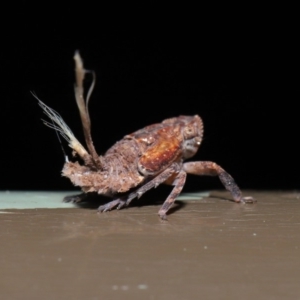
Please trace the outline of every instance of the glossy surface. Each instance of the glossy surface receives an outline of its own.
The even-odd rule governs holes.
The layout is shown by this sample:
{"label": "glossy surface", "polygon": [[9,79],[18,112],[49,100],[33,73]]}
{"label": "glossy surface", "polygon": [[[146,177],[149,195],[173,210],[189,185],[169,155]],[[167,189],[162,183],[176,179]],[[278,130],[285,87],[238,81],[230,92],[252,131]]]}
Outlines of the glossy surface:
{"label": "glossy surface", "polygon": [[0,299],[299,299],[300,289],[300,194],[295,192],[249,192],[244,194],[253,196],[258,200],[257,204],[236,204],[219,198],[229,197],[227,193],[213,192],[211,196],[200,201],[178,201],[175,214],[171,209],[167,222],[161,221],[157,215],[158,204],[152,204],[99,214],[94,210],[82,208],[7,210],[0,214],[1,232],[0,263],[1,267],[0,280]]}

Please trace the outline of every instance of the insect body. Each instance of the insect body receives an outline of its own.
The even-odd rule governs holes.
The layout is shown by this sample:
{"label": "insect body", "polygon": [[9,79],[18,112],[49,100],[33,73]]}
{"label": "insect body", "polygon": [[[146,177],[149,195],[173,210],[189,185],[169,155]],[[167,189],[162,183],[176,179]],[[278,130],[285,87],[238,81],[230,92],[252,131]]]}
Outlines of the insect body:
{"label": "insect body", "polygon": [[[160,209],[158,214],[162,219],[166,219],[166,214],[183,188],[187,174],[218,176],[225,187],[232,195],[235,202],[253,202],[252,197],[243,197],[241,192],[231,176],[216,163],[207,161],[183,162],[196,154],[201,143],[203,134],[203,124],[201,119],[198,115],[192,116],[181,116],[164,120],[160,123],[151,125],[126,136],[115,144],[102,156],[98,155],[93,145],[90,129],[90,120],[87,106],[90,99],[84,100],[83,80],[86,72],[83,67],[82,61],[77,51],[74,57],[76,65],[76,78],[75,95],[81,118],[88,151],[83,147],[66,124],[58,114],[39,100],[40,105],[53,123],[44,122],[49,126],[57,130],[68,141],[69,145],[83,161],[83,163],[66,161],[62,171],[62,175],[68,177],[74,185],[80,186],[84,193],[94,192],[112,197],[112,201],[99,207],[99,211],[103,212],[128,205],[134,198],[138,198],[152,188],[164,183],[175,186],[172,191]],[[72,197],[66,200],[81,199]]]}

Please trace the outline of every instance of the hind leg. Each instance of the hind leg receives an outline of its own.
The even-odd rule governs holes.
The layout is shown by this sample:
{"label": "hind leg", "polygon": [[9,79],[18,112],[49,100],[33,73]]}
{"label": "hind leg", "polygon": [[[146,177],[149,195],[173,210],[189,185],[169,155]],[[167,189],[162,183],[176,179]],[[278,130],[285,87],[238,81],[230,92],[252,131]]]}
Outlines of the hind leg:
{"label": "hind leg", "polygon": [[128,206],[133,199],[137,197],[138,198],[140,198],[144,193],[153,188],[155,188],[162,183],[163,183],[168,179],[178,172],[179,168],[178,164],[176,163],[175,163],[154,178],[153,178],[143,185],[139,187],[132,190],[131,192],[124,195],[119,198],[117,198],[106,204],[99,207],[98,210],[101,212],[105,212],[110,210],[116,207],[118,209],[122,208],[124,206]]}
{"label": "hind leg", "polygon": [[66,196],[63,198],[63,202],[72,203],[79,203],[85,201],[87,197],[87,194],[85,193],[81,193],[81,194]]}

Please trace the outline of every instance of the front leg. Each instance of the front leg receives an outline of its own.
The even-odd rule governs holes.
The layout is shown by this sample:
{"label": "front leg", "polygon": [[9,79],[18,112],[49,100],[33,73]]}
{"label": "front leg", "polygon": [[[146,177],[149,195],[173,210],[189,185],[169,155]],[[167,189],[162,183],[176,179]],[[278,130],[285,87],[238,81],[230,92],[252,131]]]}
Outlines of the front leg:
{"label": "front leg", "polygon": [[226,189],[230,192],[235,202],[252,203],[256,201],[251,197],[243,197],[241,191],[230,174],[229,174],[222,168],[214,162],[206,161],[199,161],[197,162],[188,162],[183,164],[183,168],[186,172],[190,174],[199,175],[218,176],[220,180],[223,184]]}

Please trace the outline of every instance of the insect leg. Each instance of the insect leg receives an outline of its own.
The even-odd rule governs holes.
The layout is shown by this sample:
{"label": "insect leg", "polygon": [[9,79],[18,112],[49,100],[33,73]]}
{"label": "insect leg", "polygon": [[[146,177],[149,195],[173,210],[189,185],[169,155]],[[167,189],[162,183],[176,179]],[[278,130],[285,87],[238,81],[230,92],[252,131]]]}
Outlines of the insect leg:
{"label": "insect leg", "polygon": [[162,220],[166,220],[166,214],[173,204],[176,198],[180,193],[184,185],[186,178],[186,172],[183,170],[181,170],[176,177],[173,183],[174,187],[171,193],[165,201],[160,209],[158,213],[160,217]]}
{"label": "insect leg", "polygon": [[105,204],[98,207],[98,211],[103,212],[105,212],[111,210],[118,205],[118,208],[120,208],[125,205],[125,201],[123,200],[121,199],[123,198],[118,198],[118,199],[111,201]]}
{"label": "insect leg", "polygon": [[154,187],[155,188],[159,185],[164,182],[169,178],[175,173],[178,172],[178,168],[179,168],[178,164],[174,164],[152,179],[148,182],[129,194],[126,200],[126,205],[130,205],[129,204],[133,199],[137,197],[139,198],[146,192]]}
{"label": "insect leg", "polygon": [[126,202],[125,201],[123,198],[119,198],[114,200],[113,200],[110,202],[104,205],[101,205],[98,209],[99,212],[106,212],[111,210],[118,205],[118,209],[124,206]]}
{"label": "insect leg", "polygon": [[220,180],[224,186],[231,194],[235,202],[252,203],[256,201],[251,197],[243,197],[240,189],[233,179],[230,174],[229,174],[222,168],[214,162],[206,161],[199,161],[197,162],[188,162],[183,164],[183,170],[190,174],[199,175],[218,176]]}
{"label": "insect leg", "polygon": [[85,193],[81,193],[81,194],[66,196],[63,198],[63,202],[78,203],[83,201],[87,198],[87,194]]}
{"label": "insect leg", "polygon": [[139,198],[146,192],[152,188],[157,186],[164,182],[169,178],[175,173],[178,172],[179,168],[178,164],[174,164],[152,179],[145,184],[140,187],[135,189],[130,193],[122,196],[106,204],[99,207],[97,211],[104,212],[108,211],[116,207],[118,208],[116,209],[121,209],[124,205],[128,206],[133,199],[137,197],[138,198]]}

